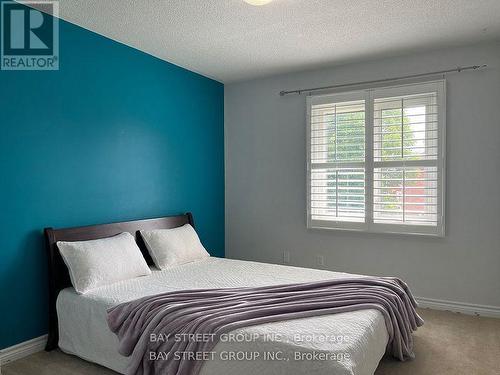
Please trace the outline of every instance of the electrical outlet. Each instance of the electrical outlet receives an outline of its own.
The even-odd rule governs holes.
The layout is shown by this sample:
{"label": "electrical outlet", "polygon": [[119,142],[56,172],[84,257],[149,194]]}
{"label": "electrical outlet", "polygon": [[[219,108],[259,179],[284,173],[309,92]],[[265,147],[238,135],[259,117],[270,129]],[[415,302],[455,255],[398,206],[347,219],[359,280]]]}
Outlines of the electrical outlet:
{"label": "electrical outlet", "polygon": [[285,264],[289,264],[290,262],[290,252],[285,250],[284,252],[283,250],[283,263]]}
{"label": "electrical outlet", "polygon": [[317,266],[325,266],[324,257],[323,255],[318,255],[317,254],[316,259]]}

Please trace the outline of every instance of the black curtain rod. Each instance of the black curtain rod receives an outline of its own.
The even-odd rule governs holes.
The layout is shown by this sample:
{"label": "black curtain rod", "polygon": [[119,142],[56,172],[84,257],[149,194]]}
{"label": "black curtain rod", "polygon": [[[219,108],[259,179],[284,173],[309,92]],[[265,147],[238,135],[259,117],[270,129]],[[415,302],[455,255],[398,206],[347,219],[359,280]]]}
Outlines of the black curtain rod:
{"label": "black curtain rod", "polygon": [[282,91],[279,93],[281,97],[282,96],[293,94],[311,93],[311,92],[327,90],[329,89],[344,88],[354,86],[367,85],[387,82],[394,81],[404,80],[413,78],[417,78],[429,76],[433,76],[442,74],[472,70],[476,70],[485,68],[488,66],[485,64],[481,65],[477,65],[462,67],[458,67],[451,69],[444,70],[432,72],[415,74],[411,75],[368,81],[358,82],[354,83],[333,85],[327,86],[293,90],[287,91]]}

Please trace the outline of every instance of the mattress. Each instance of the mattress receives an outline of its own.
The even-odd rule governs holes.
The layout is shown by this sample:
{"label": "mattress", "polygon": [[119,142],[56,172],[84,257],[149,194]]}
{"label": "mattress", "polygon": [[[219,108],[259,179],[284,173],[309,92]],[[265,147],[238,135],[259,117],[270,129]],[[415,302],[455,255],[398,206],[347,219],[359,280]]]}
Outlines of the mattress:
{"label": "mattress", "polygon": [[[215,354],[202,367],[201,375],[238,374],[242,375],[287,374],[330,374],[338,375],[351,374],[364,375],[373,374],[385,352],[388,336],[383,316],[379,311],[372,309],[269,323],[244,328],[233,331],[229,339],[219,342],[214,349]],[[145,296],[170,291],[186,289],[261,286],[288,283],[314,281],[357,275],[320,270],[211,257],[206,259],[161,271],[154,269],[151,275],[124,281],[95,289],[84,295],[78,295],[71,287],[61,291],[57,300],[57,307],[59,326],[59,347],[65,352],[104,366],[123,374],[128,364],[128,359],[117,352],[118,340],[108,327],[106,322],[107,308]]]}

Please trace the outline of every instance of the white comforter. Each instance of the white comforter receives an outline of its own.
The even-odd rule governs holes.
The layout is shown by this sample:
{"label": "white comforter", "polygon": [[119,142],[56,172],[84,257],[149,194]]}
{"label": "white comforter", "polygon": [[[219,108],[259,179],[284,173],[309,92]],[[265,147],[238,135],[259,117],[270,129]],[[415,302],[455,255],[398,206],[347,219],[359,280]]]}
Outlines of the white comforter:
{"label": "white comforter", "polygon": [[[212,360],[206,362],[201,370],[203,375],[237,374],[242,375],[287,374],[355,374],[364,375],[373,374],[385,351],[388,337],[384,320],[380,312],[372,309],[353,312],[264,324],[237,330],[242,341],[233,336],[233,340],[218,343]],[[84,295],[78,295],[71,287],[60,292],[57,303],[59,321],[59,345],[62,350],[124,374],[128,360],[117,352],[118,340],[108,329],[106,321],[106,310],[112,306],[144,296],[182,289],[258,286],[287,283],[311,281],[343,277],[349,274],[212,257],[207,259],[171,268],[163,271],[153,270],[152,275],[129,280],[98,288]],[[265,352],[271,353],[270,357],[264,358]],[[249,360],[239,359],[244,354]]]}

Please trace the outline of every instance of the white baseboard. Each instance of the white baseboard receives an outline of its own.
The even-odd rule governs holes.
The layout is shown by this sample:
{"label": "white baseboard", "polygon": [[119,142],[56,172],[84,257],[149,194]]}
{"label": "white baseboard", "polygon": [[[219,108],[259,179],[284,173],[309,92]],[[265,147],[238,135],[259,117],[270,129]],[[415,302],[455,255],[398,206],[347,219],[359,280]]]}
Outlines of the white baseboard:
{"label": "white baseboard", "polygon": [[442,310],[472,315],[497,318],[500,318],[500,307],[496,306],[483,305],[464,303],[445,300],[440,300],[421,297],[415,297],[419,305],[419,307],[432,309],[437,310]]}
{"label": "white baseboard", "polygon": [[35,353],[44,350],[47,339],[47,334],[18,344],[4,349],[0,350],[0,367],[8,363]]}

